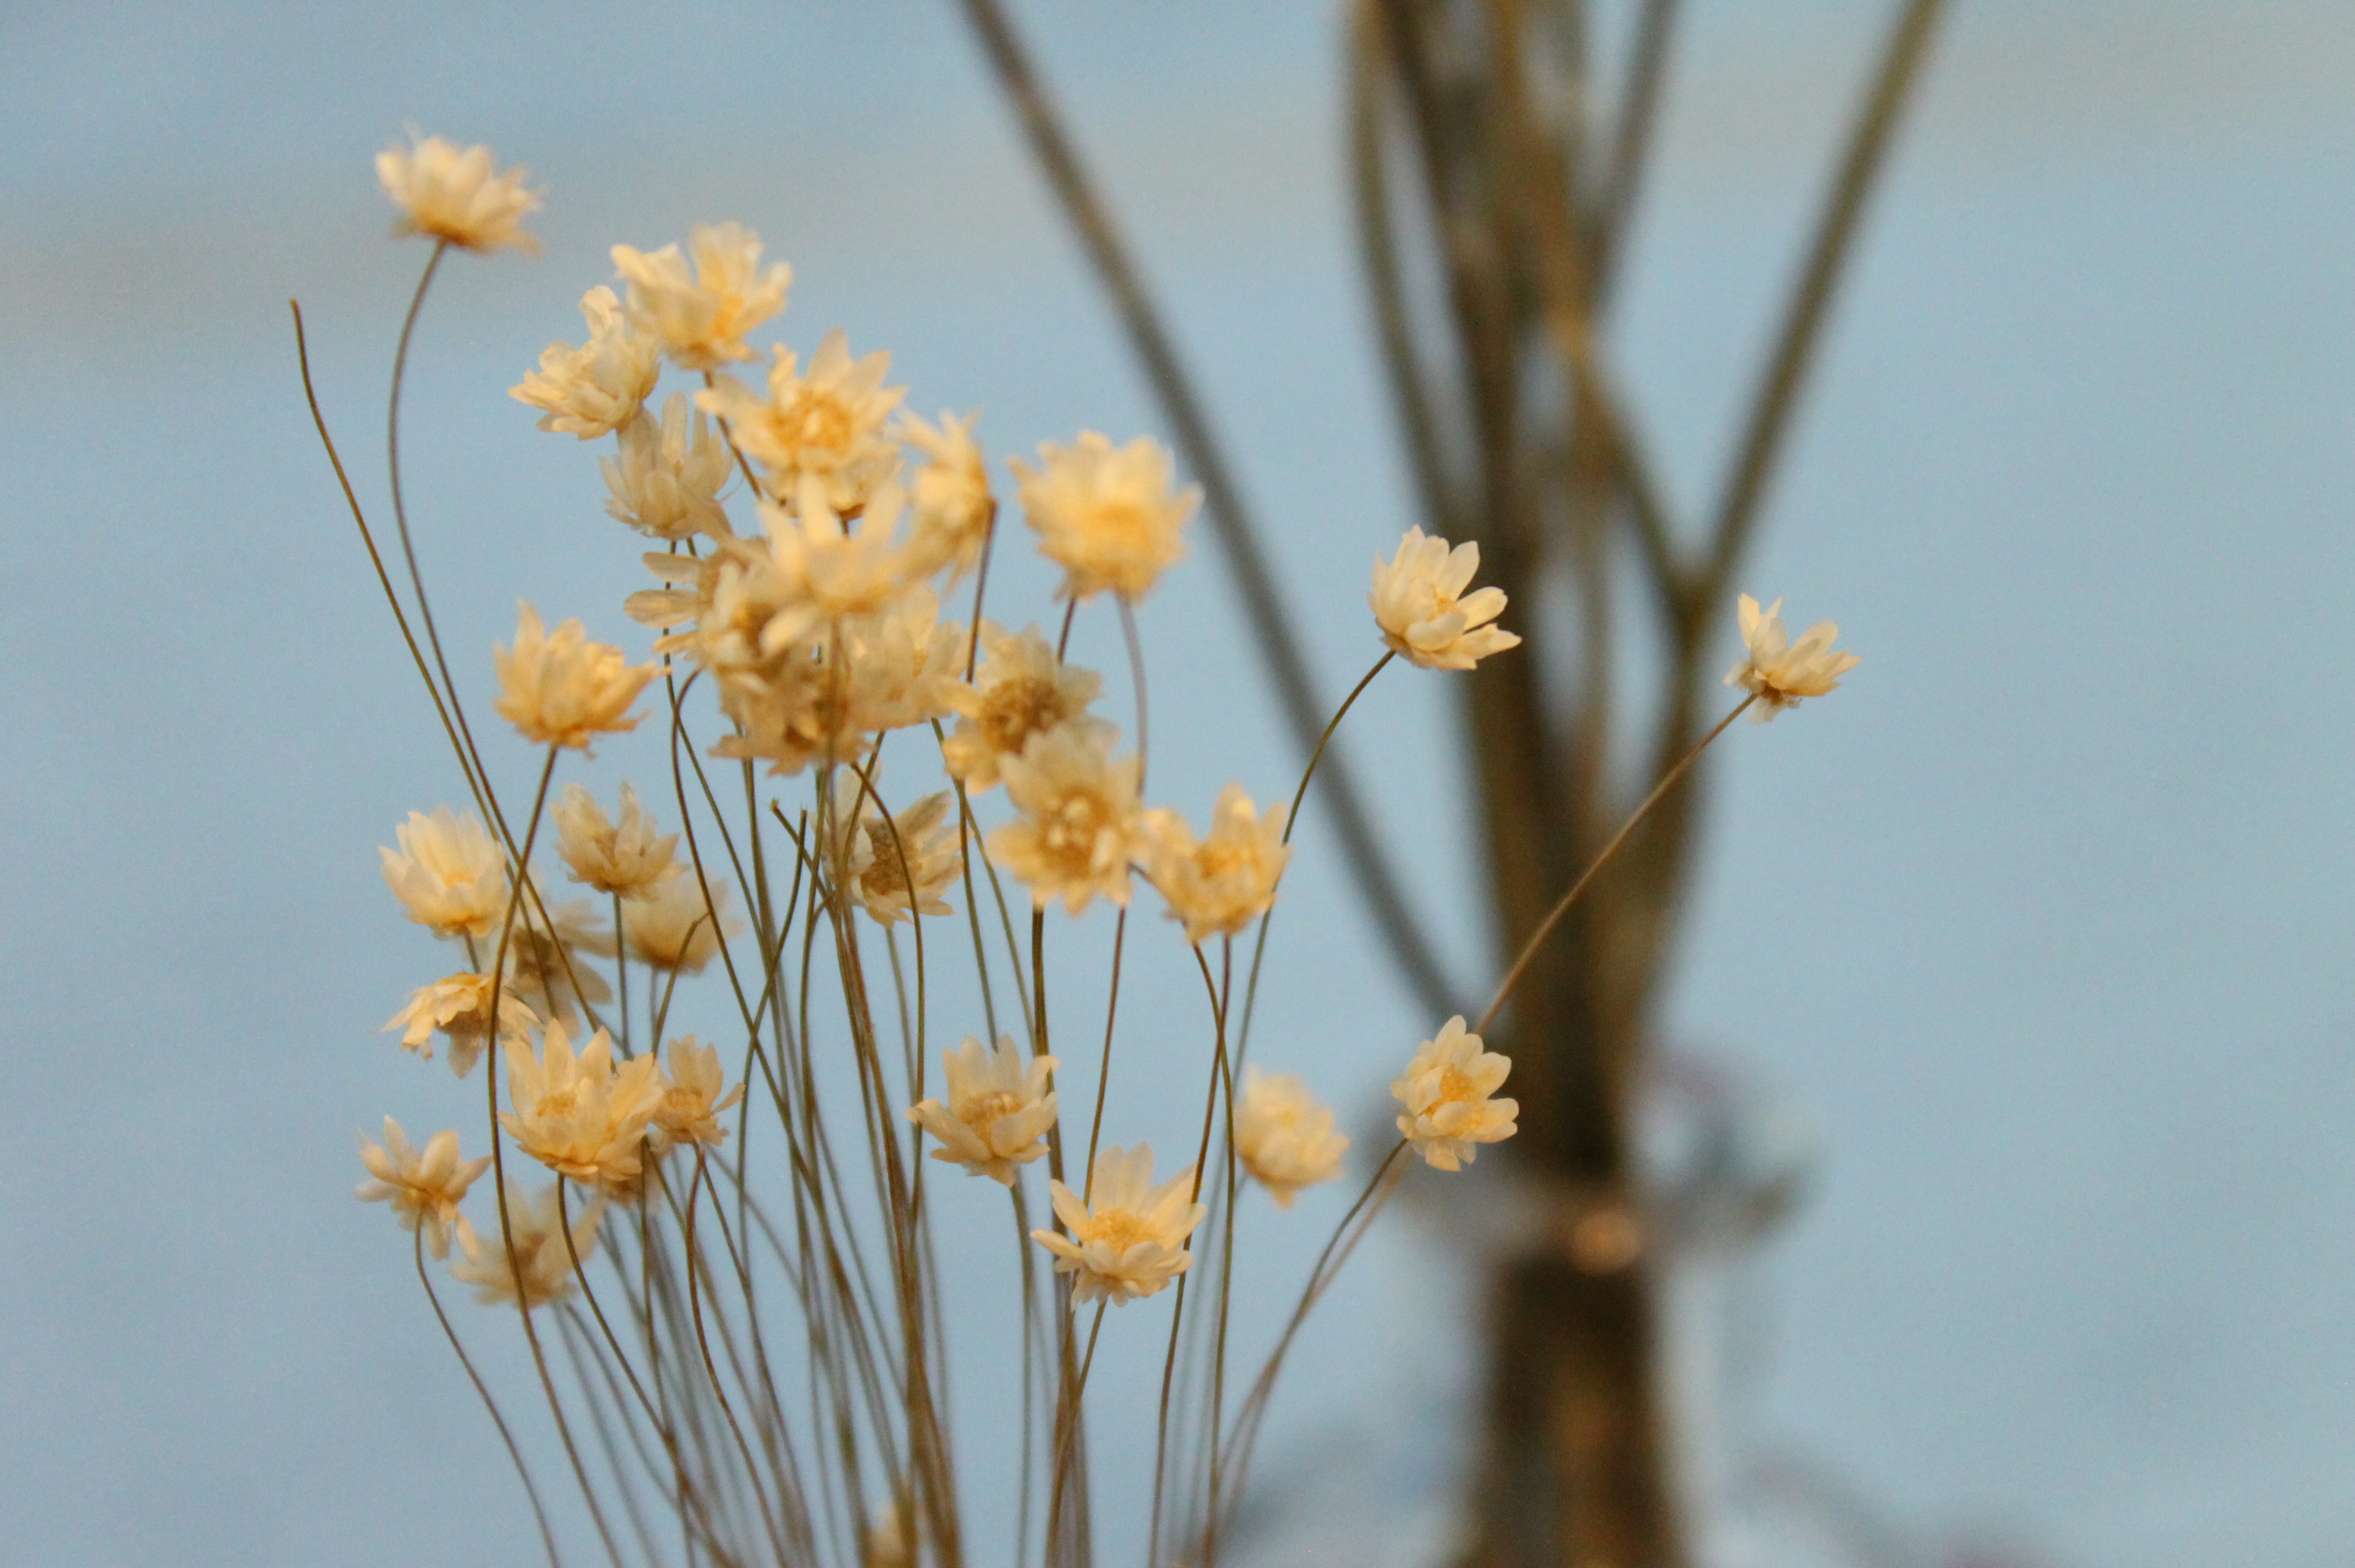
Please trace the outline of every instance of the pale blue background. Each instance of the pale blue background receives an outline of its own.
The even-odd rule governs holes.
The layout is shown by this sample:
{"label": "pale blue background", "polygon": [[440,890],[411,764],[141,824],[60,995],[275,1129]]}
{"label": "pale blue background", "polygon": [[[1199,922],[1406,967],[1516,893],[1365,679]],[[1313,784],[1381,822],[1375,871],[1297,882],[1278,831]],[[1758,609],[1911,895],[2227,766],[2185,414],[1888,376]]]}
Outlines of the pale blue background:
{"label": "pale blue background", "polygon": [[[352,1130],[390,1109],[421,1131],[474,1107],[375,1031],[435,959],[385,898],[372,853],[404,811],[450,797],[453,782],[303,415],[283,301],[305,300],[323,393],[368,495],[379,494],[381,383],[419,247],[389,245],[368,158],[408,123],[490,144],[546,182],[548,258],[452,263],[414,361],[411,494],[454,648],[506,635],[517,592],[616,634],[634,549],[602,516],[591,450],[538,433],[505,395],[622,240],[655,246],[702,217],[741,216],[798,268],[785,336],[888,347],[919,408],[982,406],[991,446],[1158,428],[946,5],[10,7],[0,28],[0,484],[8,893],[0,904],[11,1145],[0,1237],[0,1560],[38,1564],[527,1561],[529,1520],[379,1212],[352,1204]],[[1728,741],[1709,859],[1672,1010],[1679,1036],[1745,1061],[1813,1106],[1828,1150],[1813,1201],[1772,1254],[1756,1428],[1842,1472],[1916,1544],[1989,1540],[2081,1568],[2320,1568],[2355,1556],[2355,854],[2342,609],[2355,593],[2355,16],[2325,0],[1994,1],[1959,7],[1872,222],[1748,583],[1841,624],[1867,661],[1839,697]],[[1363,563],[1409,520],[1339,196],[1335,27],[1326,6],[1038,4],[1021,7],[1161,285],[1264,513],[1328,691],[1368,660]],[[1699,6],[1619,356],[1686,508],[1705,499],[1877,13],[1857,4]],[[1376,1434],[1406,1543],[1435,1542],[1465,1340],[1456,1261],[1399,1227],[1335,1300],[1270,1440],[1312,1469],[1337,1430]],[[1427,1026],[1388,982],[1315,833],[1282,927],[1263,1044],[1371,1113],[1394,1061]],[[1207,540],[1151,612],[1158,795],[1197,812],[1232,773],[1272,796],[1290,772]],[[1351,721],[1359,759],[1386,758],[1380,804],[1467,974],[1485,962],[1466,890],[1455,737],[1437,677],[1400,673]],[[1107,1328],[1104,1410],[1135,1397],[1153,1316]],[[1135,1018],[1199,1006],[1182,970],[1140,965]],[[1162,1076],[1141,1071],[1114,1104],[1146,1127]]]}

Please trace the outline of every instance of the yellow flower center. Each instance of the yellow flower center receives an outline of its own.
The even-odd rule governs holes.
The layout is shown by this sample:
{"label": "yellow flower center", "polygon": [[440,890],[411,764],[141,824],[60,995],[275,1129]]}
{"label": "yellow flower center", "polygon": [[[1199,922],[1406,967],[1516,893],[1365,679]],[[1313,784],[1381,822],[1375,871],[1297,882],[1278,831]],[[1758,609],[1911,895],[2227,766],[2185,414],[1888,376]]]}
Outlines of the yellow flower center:
{"label": "yellow flower center", "polygon": [[774,424],[779,435],[787,445],[801,449],[813,449],[838,456],[849,447],[854,423],[849,412],[839,399],[828,393],[805,391],[788,408],[780,411]]}
{"label": "yellow flower center", "polygon": [[1114,1210],[1092,1217],[1082,1233],[1083,1242],[1103,1243],[1122,1253],[1139,1242],[1152,1239],[1140,1216],[1129,1210]]}
{"label": "yellow flower center", "polygon": [[1483,1097],[1463,1072],[1452,1066],[1443,1070],[1440,1080],[1438,1095],[1433,1107],[1450,1103],[1476,1100]]}
{"label": "yellow flower center", "polygon": [[967,1104],[959,1112],[960,1119],[977,1130],[986,1129],[997,1119],[1019,1109],[1021,1103],[1016,1095],[1003,1091],[995,1091],[980,1096]]}
{"label": "yellow flower center", "polygon": [[1092,867],[1095,849],[1105,824],[1106,816],[1101,801],[1090,795],[1075,795],[1065,798],[1054,810],[1041,818],[1041,843],[1049,853],[1082,869]]}
{"label": "yellow flower center", "polygon": [[1071,716],[1059,700],[1057,684],[1050,678],[1030,677],[1006,680],[988,689],[976,722],[992,748],[1002,754],[1018,754],[1028,737]]}
{"label": "yellow flower center", "polygon": [[1117,549],[1135,549],[1151,542],[1151,519],[1144,507],[1128,501],[1103,501],[1093,507],[1088,518],[1089,531]]}

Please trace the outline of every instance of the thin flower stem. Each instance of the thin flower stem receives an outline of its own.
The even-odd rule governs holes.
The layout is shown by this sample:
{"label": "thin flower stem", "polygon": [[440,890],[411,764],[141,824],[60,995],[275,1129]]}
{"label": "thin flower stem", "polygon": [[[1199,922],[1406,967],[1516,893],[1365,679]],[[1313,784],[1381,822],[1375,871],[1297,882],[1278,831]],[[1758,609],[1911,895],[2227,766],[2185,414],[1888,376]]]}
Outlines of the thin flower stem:
{"label": "thin flower stem", "polygon": [[1149,734],[1145,660],[1133,603],[1125,593],[1115,596],[1132,678],[1137,740],[1136,748],[1139,768],[1138,787],[1140,794],[1144,790],[1149,747]]}
{"label": "thin flower stem", "polygon": [[1106,1102],[1121,981],[1123,958],[1128,910],[1124,906],[1118,912],[1111,960],[1111,974],[1103,1047],[1100,1063],[1099,1083],[1091,1125],[1082,1202],[1092,1202],[1093,1171]]}
{"label": "thin flower stem", "polygon": [[561,1568],[560,1557],[538,1492],[522,1456],[499,1409],[456,1335],[424,1265],[422,1254],[422,1225],[416,1233],[415,1258],[417,1273],[436,1317],[453,1349],[491,1417],[525,1489],[551,1567]]}
{"label": "thin flower stem", "polygon": [[1711,742],[1758,699],[1754,692],[1741,702],[1667,772],[1638,807],[1624,823],[1529,937],[1471,1033],[1485,1034],[1545,944],[1582,892],[1655,806],[1678,782]]}
{"label": "thin flower stem", "polygon": [[1108,1301],[1099,1301],[1077,1376],[1067,1396],[1059,1403],[1056,1447],[1050,1478],[1046,1562],[1053,1565],[1059,1542],[1066,1477],[1075,1434],[1080,1426],[1084,1392]]}

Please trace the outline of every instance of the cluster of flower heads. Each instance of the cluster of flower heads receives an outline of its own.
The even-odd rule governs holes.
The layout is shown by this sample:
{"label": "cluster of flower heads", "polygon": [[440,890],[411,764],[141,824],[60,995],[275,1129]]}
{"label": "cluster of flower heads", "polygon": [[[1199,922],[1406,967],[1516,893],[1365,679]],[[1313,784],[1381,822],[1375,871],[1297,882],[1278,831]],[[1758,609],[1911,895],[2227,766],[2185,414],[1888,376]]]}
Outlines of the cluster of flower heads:
{"label": "cluster of flower heads", "polygon": [[[746,227],[723,222],[651,252],[614,246],[615,280],[582,296],[586,342],[552,344],[513,392],[549,432],[616,442],[602,464],[611,517],[666,549],[642,559],[660,582],[623,604],[672,671],[708,682],[730,727],[714,753],[830,777],[813,849],[842,916],[856,907],[884,926],[951,912],[946,895],[965,867],[970,801],[1002,784],[1011,818],[980,837],[991,863],[1075,916],[1099,899],[1124,907],[1141,873],[1194,944],[1239,933],[1271,909],[1290,857],[1286,815],[1228,785],[1201,836],[1178,813],[1142,803],[1142,762],[1092,709],[1103,684],[1038,632],[943,620],[941,597],[981,564],[1000,511],[971,416],[911,414],[881,352],[858,357],[836,330],[807,358],[773,345],[762,376],[741,379],[729,368],[764,357],[748,337],[784,308],[792,275]],[[619,1062],[594,1010],[613,994],[590,961],[628,955],[670,976],[700,971],[731,933],[720,887],[687,864],[625,784],[613,818],[575,784],[551,808],[569,877],[614,901],[616,930],[584,901],[550,904],[480,821],[444,809],[411,816],[382,855],[384,878],[413,922],[466,947],[469,967],[421,987],[388,1027],[428,1057],[438,1034],[463,1077],[495,1040],[506,1051],[511,1107],[499,1119],[518,1147],[590,1195],[568,1224],[559,1189],[504,1195],[504,1243],[484,1243],[456,1207],[488,1159],[463,1160],[446,1131],[417,1153],[389,1118],[360,1197],[383,1200],[441,1258],[454,1232],[483,1299],[532,1304],[562,1296],[608,1203],[644,1195],[649,1166],[675,1147],[718,1144],[742,1085],[726,1091],[716,1051],[688,1037]],[[1071,605],[1107,592],[1133,604],[1179,559],[1199,490],[1178,487],[1169,452],[1146,438],[1118,445],[1092,431],[1009,463],[1023,515]],[[1103,1149],[1080,1191],[1050,1184],[1059,1229],[1033,1232],[1081,1302],[1149,1297],[1190,1266],[1187,1242],[1206,1213],[1194,1168],[1156,1185],[1149,1146]],[[993,1050],[972,1039],[944,1055],[946,1091],[905,1113],[935,1141],[932,1157],[1010,1187],[1056,1136],[1055,1057],[1001,1038]],[[512,646],[496,650],[497,710],[535,745],[578,749],[639,722],[628,709],[664,666],[636,665],[569,620],[550,633],[527,603]],[[1465,670],[1521,641],[1497,624],[1506,593],[1474,584],[1480,551],[1412,529],[1374,570],[1369,604],[1389,654],[1430,670]],[[487,154],[431,138],[381,155],[378,176],[402,213],[395,229],[473,251],[537,248],[519,225],[539,198]],[[1401,1138],[1432,1168],[1452,1171],[1515,1131],[1516,1102],[1495,1097],[1510,1068],[1456,1017],[1424,1043],[1392,1086]],[[1249,1071],[1233,1113],[1235,1156],[1279,1205],[1338,1174],[1349,1142],[1300,1078]],[[1742,598],[1745,660],[1729,675],[1764,719],[1831,689],[1856,657],[1834,652],[1828,622],[1789,644],[1777,612]],[[916,726],[934,728],[954,785],[894,811],[879,794],[880,738]],[[725,499],[741,475],[756,528],[739,533]],[[652,407],[666,365],[701,383]]]}

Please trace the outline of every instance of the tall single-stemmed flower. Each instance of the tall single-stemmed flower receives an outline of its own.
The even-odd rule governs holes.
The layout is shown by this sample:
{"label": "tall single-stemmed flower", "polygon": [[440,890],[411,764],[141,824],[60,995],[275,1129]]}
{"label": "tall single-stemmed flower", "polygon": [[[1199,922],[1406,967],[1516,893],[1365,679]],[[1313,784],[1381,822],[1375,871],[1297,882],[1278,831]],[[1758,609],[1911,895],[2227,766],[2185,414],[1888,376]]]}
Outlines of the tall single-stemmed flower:
{"label": "tall single-stemmed flower", "polygon": [[1018,1166],[1037,1160],[1048,1152],[1045,1137],[1057,1118],[1057,1096],[1050,1086],[1057,1058],[1022,1051],[1011,1037],[1001,1036],[994,1052],[969,1036],[958,1048],[943,1052],[948,1100],[927,1099],[910,1108],[906,1115],[940,1142],[932,1157],[1012,1187]]}
{"label": "tall single-stemmed flower", "polygon": [[1279,1207],[1289,1208],[1301,1189],[1336,1178],[1351,1139],[1335,1130],[1335,1113],[1314,1099],[1304,1078],[1295,1074],[1265,1074],[1254,1066],[1245,1068],[1244,1091],[1235,1108],[1235,1149],[1246,1171],[1264,1187]]}
{"label": "tall single-stemmed flower", "polygon": [[495,932],[507,903],[508,889],[505,856],[479,820],[470,814],[462,817],[445,805],[429,815],[414,812],[396,830],[398,849],[379,847],[383,879],[413,921],[445,937],[485,936]]}
{"label": "tall single-stemmed flower", "polygon": [[438,135],[414,141],[407,149],[397,144],[376,156],[378,181],[401,212],[394,226],[395,236],[419,234],[481,253],[506,248],[537,254],[540,241],[521,228],[522,219],[543,205],[539,194],[525,187],[527,172],[520,166],[496,173],[491,151],[479,144],[462,150]]}
{"label": "tall single-stemmed flower", "polygon": [[638,328],[655,338],[680,368],[700,371],[755,357],[743,336],[783,308],[792,272],[783,261],[762,269],[759,236],[739,223],[730,222],[690,228],[687,247],[694,261],[692,272],[676,242],[650,254],[619,244],[610,252],[618,273],[628,284],[627,312]]}
{"label": "tall single-stemmed flower", "polygon": [[1433,1040],[1424,1041],[1401,1077],[1392,1083],[1391,1093],[1405,1109],[1395,1125],[1430,1167],[1451,1172],[1476,1159],[1477,1145],[1501,1142],[1516,1133],[1517,1101],[1490,1098],[1510,1072],[1510,1060],[1500,1054],[1485,1051],[1481,1036],[1468,1031],[1461,1015],[1450,1019]]}
{"label": "tall single-stemmed flower", "polygon": [[1418,526],[1406,531],[1391,562],[1376,560],[1369,602],[1387,645],[1423,668],[1469,670],[1483,657],[1518,645],[1520,637],[1491,624],[1506,607],[1507,594],[1493,586],[1465,593],[1480,563],[1477,543],[1468,541],[1451,549],[1445,539],[1427,537]]}
{"label": "tall single-stemmed flower", "polygon": [[982,452],[972,432],[976,416],[959,417],[944,411],[937,428],[913,413],[902,412],[896,432],[897,438],[923,453],[925,460],[910,481],[915,523],[913,546],[930,570],[947,569],[953,581],[975,570],[986,547],[996,509]]}
{"label": "tall single-stemmed flower", "polygon": [[963,869],[961,830],[952,816],[953,796],[943,792],[926,796],[896,813],[886,813],[853,770],[845,768],[836,774],[834,812],[835,874],[838,882],[876,921],[888,926],[918,915],[952,913],[944,896]]}
{"label": "tall single-stemmed flower", "polygon": [[514,648],[496,647],[493,657],[501,690],[494,704],[526,739],[539,744],[587,749],[594,734],[633,730],[643,717],[624,712],[648,681],[660,673],[658,666],[630,667],[619,647],[588,641],[581,621],[568,620],[548,634],[536,610],[527,601],[520,603]]}
{"label": "tall single-stemmed flower", "polygon": [[618,822],[607,819],[591,793],[580,784],[568,784],[551,812],[559,829],[560,852],[573,880],[611,895],[632,896],[679,873],[681,868],[674,858],[678,834],[658,836],[653,817],[642,806],[632,786],[626,781],[619,787]]}
{"label": "tall single-stemmed flower", "polygon": [[1066,571],[1057,597],[1076,600],[1108,591],[1134,601],[1146,593],[1161,573],[1183,556],[1182,528],[1201,501],[1199,487],[1173,490],[1173,463],[1167,449],[1145,437],[1115,449],[1102,434],[1088,431],[1069,448],[1041,443],[1038,467],[1012,460],[1027,519],[1039,538],[1039,551]]}
{"label": "tall single-stemmed flower", "polygon": [[[459,1078],[466,1077],[487,1044],[490,1033],[489,1011],[494,987],[489,975],[459,972],[416,990],[406,1007],[383,1027],[386,1030],[403,1029],[401,1046],[432,1059],[431,1038],[438,1031],[449,1039],[451,1068]],[[500,1040],[503,1044],[526,1038],[539,1022],[529,1006],[509,987],[499,991]]]}
{"label": "tall single-stemmed flower", "polygon": [[1139,760],[1134,756],[1115,761],[1099,733],[1068,725],[1033,737],[1020,757],[1003,760],[1000,769],[1010,801],[1021,816],[989,833],[986,846],[991,859],[1028,885],[1039,907],[1060,898],[1068,913],[1078,915],[1097,896],[1124,907],[1131,892],[1129,861],[1144,848],[1142,809],[1138,802]]}
{"label": "tall single-stemmed flower", "polygon": [[723,1093],[724,1076],[716,1049],[689,1035],[672,1040],[666,1049],[661,1098],[648,1128],[649,1145],[657,1155],[683,1143],[716,1147],[724,1142],[728,1132],[717,1118],[743,1099],[743,1084],[740,1083]]}
{"label": "tall single-stemmed flower", "polygon": [[1838,677],[1860,662],[1860,656],[1832,649],[1839,630],[1835,623],[1824,620],[1808,628],[1795,644],[1789,641],[1780,613],[1782,602],[1779,598],[1763,612],[1754,599],[1743,593],[1738,603],[1739,622],[1746,656],[1729,671],[1724,684],[1751,690],[1756,699],[1751,714],[1754,721],[1766,721],[1806,698],[1822,696],[1838,688]]}
{"label": "tall single-stemmed flower", "polygon": [[899,464],[899,446],[885,434],[885,425],[904,395],[904,389],[883,387],[890,356],[880,352],[853,360],[842,331],[828,332],[805,371],[791,350],[777,347],[765,395],[726,375],[697,397],[698,406],[725,421],[737,448],[763,467],[763,489],[779,498],[794,498],[804,483],[813,483],[824,503],[838,511],[856,510]]}
{"label": "tall single-stemmed flower", "polygon": [[[476,1299],[485,1306],[520,1302],[528,1308],[563,1300],[576,1288],[574,1257],[585,1265],[593,1253],[604,1205],[602,1196],[590,1199],[571,1219],[569,1245],[558,1186],[552,1184],[534,1199],[511,1179],[506,1186],[506,1216],[511,1233],[504,1238],[496,1221],[485,1238],[469,1227],[458,1232],[464,1257],[451,1264],[453,1277],[476,1287]],[[510,1268],[508,1241],[512,1241],[516,1268]]]}
{"label": "tall single-stemmed flower", "polygon": [[665,1095],[655,1056],[643,1055],[614,1066],[609,1035],[598,1029],[576,1057],[561,1024],[549,1022],[538,1057],[524,1050],[507,1056],[510,1095],[516,1108],[501,1113],[500,1120],[525,1151],[567,1179],[612,1190],[625,1189],[641,1169],[641,1142]]}
{"label": "tall single-stemmed flower", "polygon": [[711,902],[707,904],[702,880],[693,875],[684,874],[658,882],[623,901],[623,933],[631,955],[656,970],[698,974],[719,952],[723,937],[733,934],[738,924],[728,917],[728,885],[714,880],[710,886]]}
{"label": "tall single-stemmed flower", "polygon": [[[675,542],[700,535],[720,540],[732,536],[719,497],[731,473],[732,456],[703,411],[693,412],[691,425],[687,394],[674,391],[666,400],[659,421],[641,417],[621,426],[618,455],[600,460],[608,488],[607,515],[648,537]],[[695,557],[664,557],[665,560],[697,561]]]}
{"label": "tall single-stemmed flower", "polygon": [[1095,672],[1062,662],[1032,625],[1015,635],[985,619],[980,624],[981,656],[972,684],[959,682],[946,691],[946,701],[960,718],[942,747],[947,771],[975,793],[997,784],[1004,762],[1019,757],[1033,737],[1060,727],[1076,725],[1108,747],[1117,733],[1108,722],[1085,712],[1101,690],[1102,679]]}
{"label": "tall single-stemmed flower", "polygon": [[558,341],[544,349],[538,367],[509,391],[512,398],[544,411],[538,426],[544,431],[572,433],[584,441],[610,433],[636,420],[659,375],[659,345],[630,325],[612,288],[601,285],[585,293],[580,305],[591,336],[579,347]]}
{"label": "tall single-stemmed flower", "polygon": [[1054,1272],[1074,1275],[1071,1300],[1074,1307],[1101,1297],[1118,1305],[1156,1294],[1190,1267],[1192,1257],[1184,1243],[1208,1213],[1207,1205],[1190,1200],[1195,1171],[1190,1166],[1159,1186],[1152,1184],[1153,1157],[1149,1145],[1138,1144],[1132,1151],[1107,1146],[1096,1158],[1086,1200],[1060,1181],[1050,1183],[1054,1208],[1069,1236],[1050,1230],[1033,1230],[1031,1238],[1055,1255]]}
{"label": "tall single-stemmed flower", "polygon": [[1188,943],[1199,944],[1213,934],[1234,935],[1270,907],[1291,851],[1283,840],[1286,813],[1279,805],[1262,816],[1238,784],[1223,788],[1214,808],[1212,832],[1198,842],[1188,824],[1176,812],[1159,808],[1146,815],[1147,846],[1143,859],[1149,876],[1168,904],[1170,917],[1183,922]]}
{"label": "tall single-stemmed flower", "polygon": [[384,1118],[384,1145],[378,1146],[363,1139],[359,1157],[372,1179],[357,1187],[355,1196],[362,1201],[387,1201],[402,1229],[422,1234],[424,1245],[437,1261],[447,1257],[451,1231],[454,1225],[463,1242],[472,1237],[459,1207],[473,1181],[494,1162],[488,1155],[467,1162],[460,1157],[458,1135],[451,1129],[434,1135],[421,1153],[410,1144],[398,1122],[389,1115]]}

